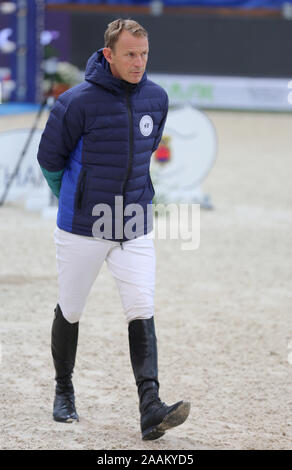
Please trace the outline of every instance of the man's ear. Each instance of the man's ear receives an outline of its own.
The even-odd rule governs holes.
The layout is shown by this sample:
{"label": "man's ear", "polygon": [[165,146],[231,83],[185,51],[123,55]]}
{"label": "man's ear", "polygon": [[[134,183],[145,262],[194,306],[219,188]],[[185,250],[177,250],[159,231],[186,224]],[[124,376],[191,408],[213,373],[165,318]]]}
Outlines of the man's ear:
{"label": "man's ear", "polygon": [[110,63],[112,63],[112,52],[111,48],[107,47],[104,47],[103,50],[103,54],[106,60]]}

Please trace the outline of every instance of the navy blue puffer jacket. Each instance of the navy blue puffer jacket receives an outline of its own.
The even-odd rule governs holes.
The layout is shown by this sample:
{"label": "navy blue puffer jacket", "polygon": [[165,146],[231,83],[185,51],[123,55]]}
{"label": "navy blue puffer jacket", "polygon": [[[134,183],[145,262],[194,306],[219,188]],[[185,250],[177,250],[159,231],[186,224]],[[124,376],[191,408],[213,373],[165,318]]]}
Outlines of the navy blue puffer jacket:
{"label": "navy blue puffer jacket", "polygon": [[[134,237],[124,228],[131,226],[131,220],[141,221],[133,224],[131,230],[137,236],[148,233],[153,227],[152,222],[151,203],[154,193],[149,171],[151,154],[157,149],[162,136],[168,109],[168,98],[166,92],[158,85],[149,80],[145,72],[141,81],[134,85],[114,77],[101,49],[89,58],[86,69],[85,81],[60,95],[51,112],[40,142],[37,159],[48,180],[55,175],[62,175],[60,189],[57,225],[63,230],[86,236],[99,236],[112,240],[124,241]],[[98,235],[94,227],[104,229],[102,222],[109,222],[112,227],[110,234]],[[132,204],[139,204],[143,210],[137,218],[137,212],[131,212]],[[100,210],[106,205],[105,210]]]}

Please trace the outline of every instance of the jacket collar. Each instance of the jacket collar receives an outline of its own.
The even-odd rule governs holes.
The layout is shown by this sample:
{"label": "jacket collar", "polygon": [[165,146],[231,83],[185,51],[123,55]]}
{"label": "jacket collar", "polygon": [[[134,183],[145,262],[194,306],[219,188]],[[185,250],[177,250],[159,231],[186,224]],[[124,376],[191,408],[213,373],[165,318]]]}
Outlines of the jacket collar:
{"label": "jacket collar", "polygon": [[85,80],[99,85],[111,91],[116,94],[119,94],[127,89],[133,92],[137,91],[144,85],[147,80],[147,75],[145,71],[140,82],[136,84],[132,84],[126,81],[117,78],[112,75],[109,64],[105,58],[103,54],[103,47],[96,52],[92,54],[87,63],[86,67],[85,76]]}

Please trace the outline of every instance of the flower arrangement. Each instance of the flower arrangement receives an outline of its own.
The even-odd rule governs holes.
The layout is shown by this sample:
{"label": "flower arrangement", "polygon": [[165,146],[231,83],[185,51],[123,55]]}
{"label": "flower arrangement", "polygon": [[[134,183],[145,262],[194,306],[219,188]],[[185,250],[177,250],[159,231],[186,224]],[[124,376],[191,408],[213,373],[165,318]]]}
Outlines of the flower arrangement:
{"label": "flower arrangement", "polygon": [[[45,69],[44,79],[43,84],[43,90],[46,95],[53,95],[55,99],[62,93],[81,82],[82,78],[82,74],[80,70],[75,66],[68,62],[64,61],[56,62],[55,65],[55,69],[53,73],[50,71],[48,65]],[[51,60],[52,59],[47,59],[47,62]]]}

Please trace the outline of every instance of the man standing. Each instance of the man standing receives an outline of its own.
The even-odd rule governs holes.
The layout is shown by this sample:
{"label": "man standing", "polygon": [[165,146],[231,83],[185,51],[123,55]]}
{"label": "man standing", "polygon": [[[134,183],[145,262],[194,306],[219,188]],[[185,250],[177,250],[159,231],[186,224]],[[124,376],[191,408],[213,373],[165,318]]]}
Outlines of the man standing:
{"label": "man standing", "polygon": [[[150,159],[160,142],[168,110],[168,98],[165,91],[147,78],[145,71],[148,55],[148,35],[145,29],[135,21],[118,19],[109,24],[105,34],[105,47],[92,55],[87,63],[85,81],[62,94],[54,105],[41,139],[38,154],[38,161],[50,187],[59,200],[59,204],[55,237],[58,271],[59,295],[52,327],[52,353],[56,374],[56,390],[54,402],[53,416],[56,421],[69,422],[78,420],[72,379],[77,347],[79,321],[92,285],[105,260],[117,284],[128,323],[130,358],[138,391],[142,438],[147,440],[160,438],[167,429],[183,423],[189,414],[190,403],[181,401],[169,406],[161,402],[158,393],[157,347],[154,322],[155,256],[153,240],[147,236],[153,229],[150,209],[154,191],[149,172]],[[133,208],[136,215],[133,223]]]}

